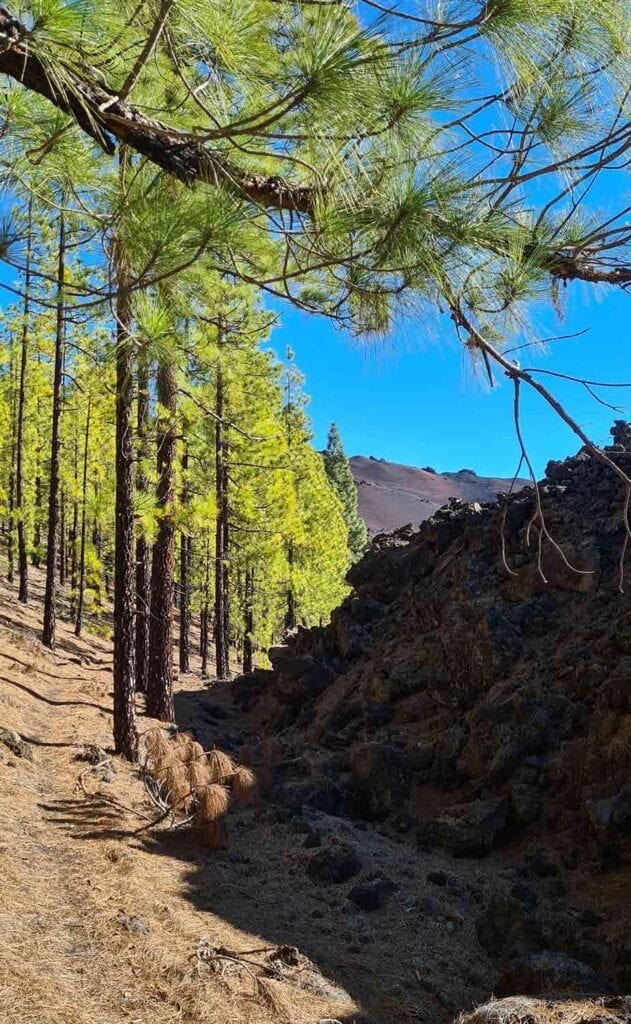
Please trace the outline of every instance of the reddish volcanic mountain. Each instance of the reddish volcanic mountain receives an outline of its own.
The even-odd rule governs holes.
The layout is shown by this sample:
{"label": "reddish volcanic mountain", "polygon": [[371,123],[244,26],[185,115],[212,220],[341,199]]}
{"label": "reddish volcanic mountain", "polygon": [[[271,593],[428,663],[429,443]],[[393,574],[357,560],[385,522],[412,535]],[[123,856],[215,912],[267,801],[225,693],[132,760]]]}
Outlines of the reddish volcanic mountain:
{"label": "reddish volcanic mountain", "polygon": [[[503,478],[481,477],[468,468],[454,473],[436,473],[431,468],[424,469],[393,463],[372,457],[354,456],[349,460],[358,491],[359,509],[371,533],[390,532],[411,522],[415,526],[430,517],[452,497],[467,501],[484,503],[495,500],[497,492],[509,490],[511,480]],[[519,490],[530,481],[519,479],[514,486]]]}

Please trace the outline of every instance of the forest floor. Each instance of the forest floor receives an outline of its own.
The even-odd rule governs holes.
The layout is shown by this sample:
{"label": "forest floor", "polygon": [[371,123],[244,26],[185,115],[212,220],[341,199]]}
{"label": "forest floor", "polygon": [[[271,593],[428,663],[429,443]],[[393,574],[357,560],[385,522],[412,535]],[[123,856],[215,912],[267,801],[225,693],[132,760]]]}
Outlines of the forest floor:
{"label": "forest floor", "polygon": [[[67,622],[59,620],[57,650],[50,652],[39,643],[43,576],[32,569],[32,601],[26,608],[17,602],[15,587],[0,583],[0,728],[16,731],[29,744],[31,756],[18,756],[0,742],[0,1020],[5,1024],[257,1024],[442,1024],[492,995],[498,968],[476,942],[475,926],[480,900],[506,888],[506,864],[497,856],[481,862],[461,861],[445,889],[430,883],[427,873],[455,866],[449,857],[421,852],[366,825],[316,812],[312,822],[262,801],[255,808],[231,813],[231,846],[225,851],[202,850],[189,832],[147,827],[155,816],[137,769],[115,757],[103,778],[79,757],[90,744],[111,752],[111,643],[88,633],[78,640]],[[205,685],[197,671],[178,678],[176,694],[178,725],[209,745],[236,750],[243,737],[227,684]],[[344,856],[349,849],[359,855],[362,869],[345,885],[317,884],[307,869],[323,849]],[[395,895],[377,912],[362,912],[348,896],[353,884],[394,879]],[[300,950],[300,966],[272,975],[267,958],[270,950],[287,945]],[[245,961],[207,955],[219,947],[245,955]],[[141,713],[141,732],[153,724]]]}

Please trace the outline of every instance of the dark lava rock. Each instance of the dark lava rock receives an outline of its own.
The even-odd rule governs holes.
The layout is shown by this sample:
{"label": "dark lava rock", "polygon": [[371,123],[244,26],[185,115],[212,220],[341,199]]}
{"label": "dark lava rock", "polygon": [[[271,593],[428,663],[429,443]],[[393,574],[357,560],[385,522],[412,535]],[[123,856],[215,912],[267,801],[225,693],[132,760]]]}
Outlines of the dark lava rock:
{"label": "dark lava rock", "polygon": [[459,812],[458,816],[447,816],[422,822],[417,831],[418,844],[422,849],[443,848],[448,850],[456,857],[480,858],[488,854],[506,828],[508,819],[509,805],[504,798],[492,800],[477,800],[468,805],[451,809]]}
{"label": "dark lava rock", "polygon": [[527,952],[540,943],[540,927],[532,908],[527,908],[519,898],[493,894],[489,903],[475,922],[476,935],[481,946],[490,956],[516,956]]}
{"label": "dark lava rock", "polygon": [[503,972],[498,988],[498,994],[503,995],[521,994],[528,995],[540,994],[546,991],[604,994],[615,993],[615,987],[588,965],[561,952],[545,950],[516,960],[510,963]]}
{"label": "dark lava rock", "polygon": [[315,882],[326,885],[341,884],[351,879],[361,872],[363,865],[355,849],[350,844],[342,843],[321,850],[309,859],[306,870],[308,877]]}
{"label": "dark lava rock", "polygon": [[357,813],[372,820],[382,820],[395,810],[400,808],[409,788],[407,763],[403,754],[398,750],[388,745],[376,742],[355,744],[351,749],[349,763],[354,791],[354,808]]}
{"label": "dark lava rock", "polygon": [[383,908],[399,887],[391,880],[387,878],[382,879],[376,879],[354,887],[348,894],[348,899],[360,909],[366,911],[373,911]]}
{"label": "dark lava rock", "polygon": [[604,799],[591,801],[588,805],[589,814],[593,825],[600,833],[613,833],[618,832],[631,833],[631,786],[626,786],[615,795]]}

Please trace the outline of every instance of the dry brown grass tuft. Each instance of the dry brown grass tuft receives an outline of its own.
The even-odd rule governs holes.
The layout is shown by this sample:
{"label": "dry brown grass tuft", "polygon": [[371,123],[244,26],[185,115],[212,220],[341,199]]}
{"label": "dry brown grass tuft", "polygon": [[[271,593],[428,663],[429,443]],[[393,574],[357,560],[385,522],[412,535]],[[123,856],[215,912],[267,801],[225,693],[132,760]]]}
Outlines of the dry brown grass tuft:
{"label": "dry brown grass tuft", "polygon": [[229,802],[229,792],[228,788],[218,783],[211,783],[205,787],[199,799],[196,819],[199,824],[204,824],[215,821],[224,816],[228,810]]}
{"label": "dry brown grass tuft", "polygon": [[208,755],[208,761],[212,782],[219,782],[230,777],[234,773],[236,766],[232,758],[224,752],[215,748]]}
{"label": "dry brown grass tuft", "polygon": [[266,1006],[270,1009],[275,1016],[288,1020],[290,1014],[290,1010],[282,982],[263,977],[256,978],[257,992]]}
{"label": "dry brown grass tuft", "polygon": [[247,806],[252,804],[256,797],[258,790],[256,778],[253,772],[247,767],[240,765],[235,770],[232,780],[232,789],[237,803],[241,806]]}

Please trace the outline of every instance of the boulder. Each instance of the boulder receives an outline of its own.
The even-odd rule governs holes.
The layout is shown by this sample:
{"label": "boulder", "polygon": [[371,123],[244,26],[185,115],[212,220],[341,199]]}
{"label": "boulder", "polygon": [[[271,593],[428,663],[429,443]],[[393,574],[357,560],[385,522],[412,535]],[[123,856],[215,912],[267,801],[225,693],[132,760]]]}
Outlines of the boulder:
{"label": "boulder", "polygon": [[383,820],[393,811],[400,808],[408,794],[409,788],[408,766],[404,754],[395,748],[379,742],[357,743],[351,748],[349,761],[353,790],[353,803],[355,812],[371,820]]}
{"label": "boulder", "polygon": [[497,988],[498,995],[520,994],[533,995],[547,992],[573,992],[594,993],[599,995],[615,993],[616,988],[589,965],[558,951],[545,950],[514,960],[505,968]]}
{"label": "boulder", "polygon": [[383,908],[399,887],[390,878],[379,878],[354,887],[348,894],[348,899],[360,909],[370,912]]}
{"label": "boulder", "polygon": [[491,956],[512,956],[525,955],[541,942],[540,926],[535,913],[534,907],[525,905],[521,899],[496,893],[492,895],[490,901],[475,922],[476,936],[481,947]]}
{"label": "boulder", "polygon": [[445,848],[456,857],[481,858],[490,852],[507,826],[509,809],[508,801],[502,798],[491,800],[475,800],[470,804],[452,808],[452,814],[422,822],[417,831],[417,842],[422,849]]}
{"label": "boulder", "polygon": [[360,873],[363,867],[362,862],[354,847],[346,843],[339,844],[320,850],[309,859],[306,870],[308,877],[314,882],[325,885],[338,885],[348,881]]}

